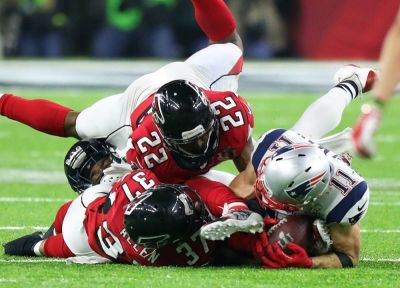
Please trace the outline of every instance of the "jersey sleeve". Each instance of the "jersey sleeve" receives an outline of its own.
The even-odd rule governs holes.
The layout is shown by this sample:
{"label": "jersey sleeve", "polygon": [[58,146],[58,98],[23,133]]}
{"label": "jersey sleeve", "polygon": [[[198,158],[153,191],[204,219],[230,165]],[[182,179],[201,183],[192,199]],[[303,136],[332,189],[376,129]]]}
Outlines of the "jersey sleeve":
{"label": "jersey sleeve", "polygon": [[347,195],[341,199],[341,201],[327,214],[326,219],[327,223],[333,223],[348,224],[353,225],[359,222],[366,214],[368,209],[369,203],[369,189],[366,181],[361,181],[349,191]]}
{"label": "jersey sleeve", "polygon": [[185,184],[191,187],[196,190],[199,194],[204,203],[208,208],[212,215],[219,218],[222,214],[225,204],[231,210],[247,208],[247,206],[244,199],[239,197],[234,194],[230,188],[219,182],[213,181],[204,177],[200,176],[192,179],[185,182]]}
{"label": "jersey sleeve", "polygon": [[271,147],[278,138],[286,132],[286,130],[284,129],[275,129],[269,131],[265,133],[257,140],[252,153],[251,158],[252,163],[255,171],[257,172],[259,166],[262,160],[270,153],[267,152],[271,151]]}

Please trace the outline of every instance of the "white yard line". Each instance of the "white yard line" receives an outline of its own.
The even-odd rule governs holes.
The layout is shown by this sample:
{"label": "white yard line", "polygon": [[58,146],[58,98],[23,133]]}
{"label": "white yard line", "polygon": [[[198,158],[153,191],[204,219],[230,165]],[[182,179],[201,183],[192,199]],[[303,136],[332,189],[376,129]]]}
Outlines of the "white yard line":
{"label": "white yard line", "polygon": [[0,197],[0,202],[11,202],[15,203],[30,202],[46,202],[44,203],[51,202],[58,202],[63,203],[71,200],[72,199],[58,198],[54,198],[28,197]]}
{"label": "white yard line", "polygon": [[0,263],[36,263],[53,262],[64,262],[67,260],[65,259],[57,259],[47,258],[44,258],[40,259],[0,259]]}
{"label": "white yard line", "polygon": [[363,261],[370,262],[400,262],[400,258],[362,258],[361,260]]}
{"label": "white yard line", "polygon": [[45,171],[37,170],[15,169],[8,169],[2,168],[4,169],[0,169],[0,182],[5,183],[51,183],[55,184],[62,183],[67,183],[67,181],[64,173],[60,171]]}
{"label": "white yard line", "polygon": [[12,279],[0,278],[0,283],[9,282],[13,282],[14,283],[18,281],[16,279]]}
{"label": "white yard line", "polygon": [[41,231],[49,229],[50,226],[0,226],[0,230],[23,230],[27,229],[32,230],[39,230]]}

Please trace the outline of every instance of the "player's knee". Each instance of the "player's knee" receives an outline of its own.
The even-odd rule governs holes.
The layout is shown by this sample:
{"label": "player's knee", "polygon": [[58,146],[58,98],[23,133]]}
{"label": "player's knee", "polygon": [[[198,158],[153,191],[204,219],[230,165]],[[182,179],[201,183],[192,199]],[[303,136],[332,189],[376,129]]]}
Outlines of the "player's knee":
{"label": "player's knee", "polygon": [[76,111],[69,111],[65,119],[64,126],[65,131],[65,135],[68,137],[72,137],[79,138],[79,137],[76,130],[76,121],[78,116],[80,112]]}

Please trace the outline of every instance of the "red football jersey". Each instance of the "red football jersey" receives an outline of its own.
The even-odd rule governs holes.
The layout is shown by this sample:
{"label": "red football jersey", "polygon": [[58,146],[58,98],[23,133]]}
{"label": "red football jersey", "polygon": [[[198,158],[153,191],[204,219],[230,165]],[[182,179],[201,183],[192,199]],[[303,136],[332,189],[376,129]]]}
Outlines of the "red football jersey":
{"label": "red football jersey", "polygon": [[131,114],[131,123],[133,131],[131,138],[133,146],[127,153],[127,159],[129,163],[134,163],[141,168],[153,171],[161,182],[174,183],[181,183],[194,176],[206,173],[213,167],[226,160],[233,159],[241,155],[251,134],[252,129],[254,125],[254,117],[245,99],[232,92],[224,92],[204,91],[210,102],[217,116],[220,131],[219,142],[217,150],[205,166],[198,169],[192,170],[185,169],[179,166],[168,149],[164,146],[162,137],[153,120],[150,109],[153,96],[147,99]]}
{"label": "red football jersey", "polygon": [[156,266],[168,265],[181,266],[204,265],[208,263],[215,248],[216,243],[200,238],[199,231],[195,233],[185,242],[174,245],[168,245],[158,249],[143,248],[132,241],[124,227],[124,208],[137,194],[142,192],[159,183],[159,182],[153,173],[147,170],[137,170],[128,175],[114,186],[108,197],[103,197],[96,200],[88,206],[86,214],[85,227],[88,237],[89,244],[94,251],[100,255],[110,259],[115,262]]}

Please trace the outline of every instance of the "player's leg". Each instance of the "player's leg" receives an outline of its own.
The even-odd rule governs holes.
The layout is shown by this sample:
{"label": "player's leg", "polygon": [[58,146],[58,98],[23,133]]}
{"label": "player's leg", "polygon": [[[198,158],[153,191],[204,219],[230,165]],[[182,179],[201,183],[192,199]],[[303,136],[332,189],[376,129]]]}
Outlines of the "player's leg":
{"label": "player's leg", "polygon": [[186,60],[199,75],[206,87],[211,90],[228,91],[237,91],[238,75],[241,73],[243,64],[242,45],[241,40],[236,30],[236,25],[235,20],[229,9],[222,0],[212,0],[208,1],[198,0],[192,0],[194,7],[196,20],[200,27],[207,36],[211,44],[220,43],[227,43],[223,44],[212,45],[196,53]]}
{"label": "player's leg", "polygon": [[96,102],[96,103],[80,112],[76,119],[76,132],[80,139],[106,138],[106,142],[116,148],[124,149],[127,143],[131,130],[128,114],[129,116],[131,112],[129,110],[128,99],[125,94],[117,94],[102,99]]}
{"label": "player's leg", "polygon": [[39,131],[52,135],[63,137],[77,137],[76,131],[73,129],[74,125],[74,120],[79,113],[69,108],[48,100],[40,99],[32,99],[34,100],[26,99],[10,94],[0,95],[0,115],[4,116],[29,126]]}
{"label": "player's leg", "polygon": [[347,65],[338,70],[335,76],[335,82],[336,86],[309,106],[293,127],[292,130],[300,133],[311,139],[319,139],[332,130],[340,123],[345,108],[350,104],[352,100],[356,98],[363,93],[369,91],[372,87],[373,82],[376,78],[376,74],[375,70],[368,68],[361,68],[354,66]]}
{"label": "player's leg", "polygon": [[236,25],[235,20],[232,14],[227,6],[223,0],[211,0],[207,1],[201,0],[192,0],[195,12],[195,18],[199,26],[202,30],[207,36],[211,44],[218,43],[233,43],[243,50],[242,43],[239,35],[236,30]]}

